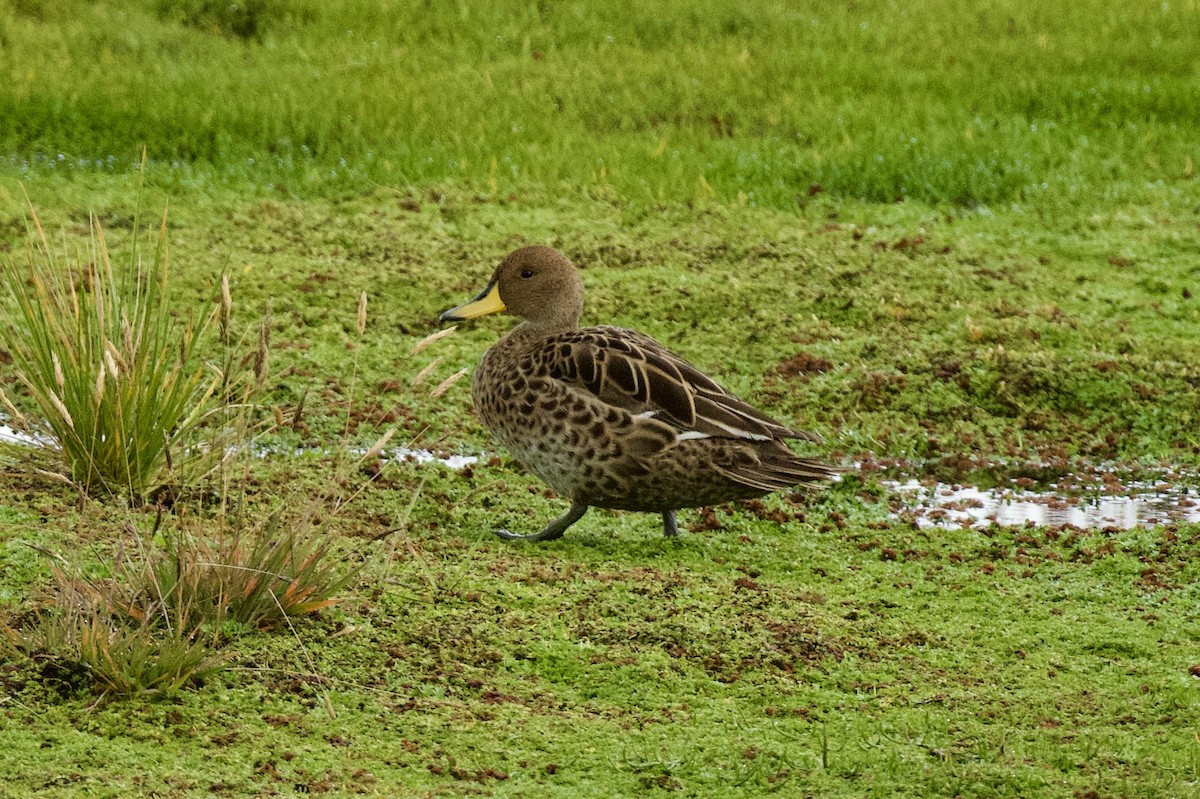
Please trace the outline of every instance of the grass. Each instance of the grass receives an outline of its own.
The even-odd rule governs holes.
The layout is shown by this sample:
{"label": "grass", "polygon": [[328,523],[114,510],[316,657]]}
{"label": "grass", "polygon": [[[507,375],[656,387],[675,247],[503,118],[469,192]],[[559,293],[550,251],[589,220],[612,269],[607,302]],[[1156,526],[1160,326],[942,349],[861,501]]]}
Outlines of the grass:
{"label": "grass", "polygon": [[[478,291],[498,256],[524,240],[557,244],[585,268],[586,320],[638,327],[662,339],[743,394],[826,437],[832,450],[853,458],[868,453],[958,480],[993,461],[1012,471],[1069,471],[1079,460],[1151,467],[1194,459],[1198,351],[1193,331],[1200,309],[1187,295],[1196,284],[1188,213],[1134,214],[1121,209],[1066,229],[1029,228],[1023,215],[951,215],[920,207],[812,208],[805,214],[723,206],[644,213],[595,201],[548,212],[520,203],[476,203],[470,193],[416,200],[378,192],[346,200],[232,200],[222,209],[203,201],[175,204],[173,253],[195,267],[180,275],[179,302],[199,302],[220,293],[211,276],[230,266],[231,289],[250,319],[271,308],[272,373],[262,401],[278,407],[286,423],[280,443],[322,446],[349,433],[367,447],[384,427],[397,426],[400,440],[483,449],[484,432],[460,411],[470,403],[465,380],[438,399],[428,389],[474,362],[506,319],[469,326],[415,354],[413,344],[437,328],[436,314]],[[356,308],[365,289],[372,309],[363,338],[357,335]],[[423,386],[409,388],[407,380],[441,357]],[[70,229],[79,213],[68,200],[59,220]]]}
{"label": "grass", "polygon": [[[196,428],[222,406],[214,397],[223,375],[210,374],[197,356],[198,344],[218,310],[181,323],[171,318],[164,218],[152,262],[144,267],[139,249],[140,231],[134,221],[128,263],[114,270],[100,224],[92,221],[90,247],[84,256],[60,262],[34,214],[26,256],[3,259],[3,283],[17,314],[3,329],[0,340],[11,354],[23,392],[36,410],[23,414],[6,394],[2,398],[12,421],[30,435],[52,440],[64,464],[63,476],[85,493],[122,492],[139,500],[150,490],[178,479],[171,457],[195,462]],[[228,329],[227,308],[221,326]]]}
{"label": "grass", "polygon": [[206,531],[179,530],[170,536],[162,553],[145,552],[125,595],[118,600],[129,615],[138,620],[160,618],[169,625],[186,630],[210,629],[209,637],[218,643],[228,635],[227,625],[273,630],[287,625],[290,617],[299,617],[336,604],[335,594],[353,580],[354,572],[335,560],[330,539],[312,536],[298,519],[277,509],[256,529],[242,529],[236,522],[220,525],[216,536]]}
{"label": "grass", "polygon": [[[302,531],[329,545],[320,563],[352,569],[334,604],[281,622],[214,623],[223,668],[183,691],[139,691],[102,701],[81,674],[26,657],[0,660],[0,795],[79,796],[710,796],[1183,797],[1199,792],[1196,524],[1123,531],[1062,528],[918,529],[878,481],[880,471],[981,483],[1117,473],[1194,487],[1200,413],[1194,161],[1192,48],[1200,12],[1191,1],[1123,8],[1089,0],[1038,6],[715,4],[630,8],[462,3],[434,14],[373,2],[216,4],[195,0],[85,4],[12,0],[0,9],[0,136],[0,250],[21,251],[27,191],[45,227],[69,245],[87,243],[95,216],[115,253],[132,244],[137,205],[171,201],[172,309],[182,316],[222,295],[221,274],[245,319],[268,315],[269,364],[260,387],[275,426],[255,440],[263,453],[162,509],[162,526],[211,542],[240,507],[245,530]],[[642,328],[768,411],[823,434],[829,458],[863,467],[817,499],[784,496],[683,514],[681,539],[664,543],[652,517],[595,511],[550,547],[505,547],[488,529],[536,530],[563,505],[494,448],[470,412],[468,380],[453,381],[510,322],[490,318],[423,345],[441,311],[475,294],[505,251],[532,242],[559,246],[585,270],[586,320]],[[106,584],[136,529],[166,558],[155,579],[202,574],[171,563],[229,560],[229,550],[157,548],[150,509],[76,500],[68,487],[28,472],[0,450],[0,597],[7,612],[32,614],[53,576],[42,551],[78,553],[78,579]],[[462,472],[386,458],[395,443],[482,456]],[[251,369],[220,334],[200,347],[204,360]],[[0,352],[0,381],[12,394],[15,371]],[[151,161],[132,170],[144,142]]]}
{"label": "grass", "polygon": [[0,624],[0,631],[5,637],[0,647],[11,668],[27,668],[45,685],[68,693],[90,691],[105,699],[171,694],[190,684],[202,681],[221,667],[221,657],[200,641],[193,640],[187,630],[156,630],[150,622],[129,625],[117,617],[92,585],[87,587],[62,573],[55,574],[61,592],[52,605],[13,625]]}
{"label": "grass", "polygon": [[[723,529],[693,532],[666,548],[646,520],[625,516],[594,520],[555,548],[512,550],[469,523],[461,533],[416,528],[401,542],[380,541],[362,589],[337,611],[300,628],[310,662],[285,638],[240,638],[234,666],[168,703],[143,700],[97,708],[68,698],[8,709],[32,727],[5,733],[4,766],[17,782],[64,796],[89,790],[136,794],[151,783],[176,796],[299,791],[393,795],[622,795],[661,790],[699,796],[757,796],[776,788],[824,795],[1067,796],[1094,790],[1101,796],[1189,795],[1200,769],[1189,719],[1194,713],[1195,529],[1114,534],[1035,531],[918,531],[881,523],[881,508],[844,490],[784,529],[754,511],[721,511]],[[454,501],[473,485],[511,477],[504,467],[485,467],[468,477],[433,474],[416,512],[445,526],[465,513]],[[9,670],[9,694],[24,705],[36,700],[36,689]],[[549,503],[516,497],[504,512],[550,511]],[[53,763],[35,755],[47,736],[58,754]],[[477,506],[465,509],[468,523],[491,516]],[[387,572],[381,564],[392,542],[398,555]],[[320,692],[328,691],[337,716],[328,718]],[[841,525],[826,523],[835,507],[845,512]]]}
{"label": "grass", "polygon": [[202,683],[225,665],[227,653],[221,650],[249,630],[292,630],[292,620],[337,604],[336,594],[354,579],[357,571],[343,563],[332,537],[313,532],[309,519],[294,509],[277,509],[253,526],[238,513],[231,518],[199,521],[182,514],[170,524],[176,529],[163,529],[163,508],[159,507],[152,529],[144,535],[137,531],[138,518],[129,518],[111,556],[96,575],[94,565],[76,556],[72,559],[50,553],[52,589],[24,612],[0,623],[0,653],[12,668],[34,673],[66,695],[91,691],[102,699],[171,695],[187,685]]}
{"label": "grass", "polygon": [[[1079,231],[1040,229],[1030,237],[1014,217],[952,217],[912,208],[822,210],[806,216],[718,206],[641,215],[601,203],[548,210],[516,203],[475,203],[469,193],[414,201],[379,193],[342,201],[227,199],[175,204],[172,249],[198,273],[181,276],[180,301],[214,294],[210,265],[230,262],[231,290],[251,310],[272,305],[272,372],[264,400],[282,414],[271,457],[251,462],[242,484],[258,519],[285,494],[310,499],[315,527],[360,548],[364,566],[338,606],[293,622],[296,632],[243,633],[227,646],[228,666],[197,690],[96,708],[91,694],[51,691],[28,669],[8,665],[4,768],[18,784],[53,795],[138,795],[154,784],[171,796],[313,791],[334,795],[626,795],[648,791],[700,796],[758,796],[775,788],[827,796],[1162,796],[1194,793],[1200,758],[1188,721],[1196,712],[1196,527],[1181,525],[1120,533],[1063,529],[926,531],[887,514],[889,503],[870,472],[804,507],[778,497],[764,505],[685,514],[682,541],[664,545],[651,517],[594,512],[552,548],[502,547],[487,529],[537,530],[562,504],[501,457],[458,474],[418,464],[360,463],[338,451],[346,440],[366,446],[394,426],[397,440],[448,451],[489,452],[488,440],[469,414],[466,380],[431,398],[433,387],[474,361],[507,320],[465,326],[413,353],[440,311],[478,290],[496,256],[525,237],[561,245],[585,267],[589,319],[635,325],[664,339],[760,405],[821,432],[835,457],[955,478],[1061,475],[1096,461],[1144,472],[1191,463],[1196,310],[1182,296],[1189,269],[1183,218],[1170,225],[1116,212]],[[90,505],[74,516],[61,489],[10,476],[0,542],[17,571],[3,578],[12,601],[45,579],[17,542],[86,541],[102,555],[118,545],[126,512]],[[68,233],[87,229],[67,201],[57,212]],[[435,369],[417,386],[408,381],[431,363]],[[359,333],[362,290],[371,308]]]}
{"label": "grass", "polygon": [[886,1],[830,10],[825,3],[721,2],[699,11],[683,2],[639,8],[465,2],[439,13],[363,0],[337,4],[264,0],[232,6],[202,2],[95,3],[82,8],[52,0],[20,0],[0,14],[1,115],[15,121],[0,138],[8,172],[34,181],[55,174],[124,173],[143,144],[150,145],[157,180],[172,188],[247,184],[310,196],[358,192],[375,183],[406,188],[462,182],[493,197],[533,193],[542,202],[562,193],[609,196],[645,205],[710,199],[791,210],[813,192],[877,202],[905,199],[970,207],[1026,203],[1045,209],[1101,206],[1175,194],[1191,177],[1200,155],[1191,132],[1192,111],[1200,102],[1192,72],[1191,43],[1200,25],[1200,12],[1192,2],[1116,7],[1103,0],[978,8],[951,0],[908,7]]}

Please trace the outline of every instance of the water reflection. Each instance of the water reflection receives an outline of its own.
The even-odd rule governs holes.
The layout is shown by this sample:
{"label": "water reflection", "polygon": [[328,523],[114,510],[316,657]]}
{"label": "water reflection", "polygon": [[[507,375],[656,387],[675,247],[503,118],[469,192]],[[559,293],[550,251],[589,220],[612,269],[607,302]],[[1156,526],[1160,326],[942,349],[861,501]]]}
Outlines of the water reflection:
{"label": "water reflection", "polygon": [[1070,525],[1082,528],[1130,528],[1173,522],[1200,523],[1200,503],[1194,490],[1172,487],[1130,488],[1126,494],[1085,497],[1071,497],[1033,491],[1004,489],[984,490],[970,486],[926,485],[914,480],[905,482],[886,482],[888,488],[909,503],[903,512],[912,515],[919,526],[954,528],[967,526],[985,527],[991,524],[1055,526]]}

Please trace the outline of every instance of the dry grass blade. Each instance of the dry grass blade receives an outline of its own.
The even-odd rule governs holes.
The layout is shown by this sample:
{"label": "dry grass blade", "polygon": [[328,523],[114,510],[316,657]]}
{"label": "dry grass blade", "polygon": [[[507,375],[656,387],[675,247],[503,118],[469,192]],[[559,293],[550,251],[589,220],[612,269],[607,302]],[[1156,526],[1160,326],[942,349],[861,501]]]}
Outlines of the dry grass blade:
{"label": "dry grass blade", "polygon": [[416,354],[437,341],[454,333],[458,327],[455,324],[427,336],[415,344],[411,354]]}
{"label": "dry grass blade", "polygon": [[227,339],[232,315],[233,304],[228,275],[224,274],[221,279],[221,287],[220,318],[223,335],[223,339]]}

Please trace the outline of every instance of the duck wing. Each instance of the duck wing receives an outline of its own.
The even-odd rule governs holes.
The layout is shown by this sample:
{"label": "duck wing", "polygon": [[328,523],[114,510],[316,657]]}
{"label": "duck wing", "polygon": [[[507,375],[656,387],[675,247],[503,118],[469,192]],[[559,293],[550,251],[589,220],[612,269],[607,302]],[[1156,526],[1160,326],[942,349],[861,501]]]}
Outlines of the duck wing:
{"label": "duck wing", "polygon": [[592,394],[603,402],[641,416],[653,418],[676,428],[678,441],[710,437],[762,441],[790,438],[820,441],[817,435],[787,427],[730,393],[695,367],[647,335],[627,329],[604,326],[579,329],[552,337],[540,351],[543,369],[552,377]]}

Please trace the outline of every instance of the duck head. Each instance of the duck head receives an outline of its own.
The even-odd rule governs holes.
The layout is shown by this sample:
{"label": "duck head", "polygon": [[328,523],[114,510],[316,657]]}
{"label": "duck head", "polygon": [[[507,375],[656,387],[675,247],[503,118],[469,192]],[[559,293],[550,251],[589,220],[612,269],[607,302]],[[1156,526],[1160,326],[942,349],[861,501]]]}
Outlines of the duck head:
{"label": "duck head", "polygon": [[515,250],[503,259],[496,268],[489,283],[479,295],[469,302],[446,311],[438,319],[443,322],[464,320],[494,313],[506,312],[523,319],[531,326],[550,329],[572,329],[578,326],[583,300],[583,284],[578,270],[561,252],[545,246],[531,246]]}

